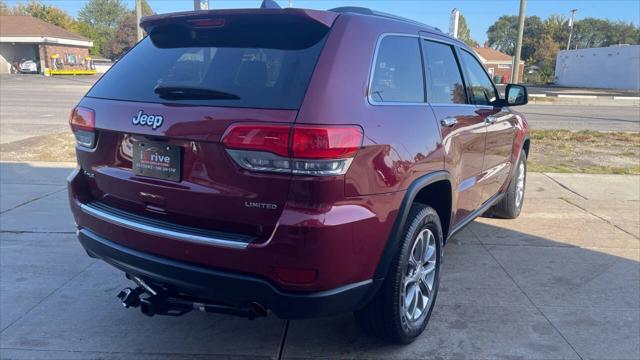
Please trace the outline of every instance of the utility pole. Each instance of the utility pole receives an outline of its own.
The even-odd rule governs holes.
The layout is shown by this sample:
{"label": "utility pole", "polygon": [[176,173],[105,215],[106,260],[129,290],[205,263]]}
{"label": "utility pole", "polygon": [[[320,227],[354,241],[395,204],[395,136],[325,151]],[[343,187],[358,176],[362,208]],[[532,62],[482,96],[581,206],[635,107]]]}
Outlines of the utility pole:
{"label": "utility pole", "polygon": [[458,38],[459,24],[459,20],[460,14],[459,10],[456,9],[458,8],[454,8],[451,13],[450,16],[450,20],[449,35],[450,35],[455,38]]}
{"label": "utility pole", "polygon": [[289,0],[289,8],[292,8],[293,6],[293,0]]}
{"label": "utility pole", "polygon": [[208,10],[209,8],[209,0],[194,0],[194,10],[198,11],[199,10]]}
{"label": "utility pole", "polygon": [[140,26],[140,23],[142,15],[142,0],[136,0],[135,2],[136,18],[137,41],[141,41],[143,37],[143,30]]}
{"label": "utility pole", "polygon": [[513,70],[512,74],[511,83],[519,83],[519,74],[521,51],[522,43],[524,26],[525,20],[525,16],[526,0],[520,0],[519,20],[517,41],[515,51]]}
{"label": "utility pole", "polygon": [[572,9],[571,12],[571,17],[569,21],[569,23],[570,31],[566,49],[569,50],[570,48],[570,46],[572,35],[574,24],[574,20],[575,14],[577,11],[577,9]]}

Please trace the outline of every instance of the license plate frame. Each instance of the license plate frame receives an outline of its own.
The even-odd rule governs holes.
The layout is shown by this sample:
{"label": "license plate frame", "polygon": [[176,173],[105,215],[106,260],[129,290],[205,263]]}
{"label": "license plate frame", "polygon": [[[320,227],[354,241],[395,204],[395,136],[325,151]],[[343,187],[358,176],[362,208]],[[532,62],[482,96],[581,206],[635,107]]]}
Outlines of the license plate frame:
{"label": "license plate frame", "polygon": [[133,148],[132,170],[135,175],[151,178],[180,182],[182,173],[182,159],[183,147],[166,143],[150,141],[133,141]]}

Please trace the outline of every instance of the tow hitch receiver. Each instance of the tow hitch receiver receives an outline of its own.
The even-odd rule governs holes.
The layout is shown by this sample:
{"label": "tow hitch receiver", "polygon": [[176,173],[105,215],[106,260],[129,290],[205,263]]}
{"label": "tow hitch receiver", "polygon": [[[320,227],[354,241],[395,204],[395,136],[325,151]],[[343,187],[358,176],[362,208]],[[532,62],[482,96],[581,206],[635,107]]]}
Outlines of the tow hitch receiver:
{"label": "tow hitch receiver", "polygon": [[179,316],[183,315],[193,310],[212,313],[218,313],[243,317],[253,320],[258,317],[262,317],[267,316],[268,312],[266,308],[255,302],[251,302],[243,307],[238,307],[222,304],[210,303],[198,301],[187,297],[171,296],[163,290],[154,289],[141,279],[133,276],[128,277],[140,286],[133,288],[126,288],[120,291],[117,297],[125,308],[133,308],[140,307],[142,313],[150,317],[156,315]]}

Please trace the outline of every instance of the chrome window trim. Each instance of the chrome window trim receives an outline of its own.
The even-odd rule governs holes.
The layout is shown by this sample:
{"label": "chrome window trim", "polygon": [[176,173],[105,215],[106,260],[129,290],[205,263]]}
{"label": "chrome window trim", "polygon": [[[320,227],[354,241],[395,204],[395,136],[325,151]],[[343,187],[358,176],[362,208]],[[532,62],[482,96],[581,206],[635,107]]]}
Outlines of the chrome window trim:
{"label": "chrome window trim", "polygon": [[454,103],[428,103],[433,107],[449,107],[453,106],[460,107],[465,107],[478,108],[478,106],[474,104],[470,104],[466,103],[462,104]]}
{"label": "chrome window trim", "polygon": [[427,35],[420,34],[420,38],[424,40],[430,41],[437,42],[451,46],[455,47],[459,47],[462,45],[460,44],[445,38],[435,37]]}
{"label": "chrome window trim", "polygon": [[237,242],[216,238],[185,233],[144,224],[129,220],[92,207],[81,203],[80,208],[85,213],[107,222],[133,230],[142,232],[150,235],[169,238],[177,240],[208,245],[213,245],[227,248],[240,249],[247,249],[248,243]]}
{"label": "chrome window trim", "polygon": [[[371,93],[378,55],[380,46],[383,40],[387,37],[395,36],[398,37],[406,37],[419,39],[421,37],[415,34],[401,33],[384,33],[379,36],[377,40],[372,63],[370,66],[370,71],[368,84],[367,91],[367,99],[369,104],[375,106],[430,106],[426,101],[420,102],[394,102],[378,101],[373,98]],[[422,69],[423,75],[424,78],[424,69]],[[422,54],[418,55],[422,58]]]}

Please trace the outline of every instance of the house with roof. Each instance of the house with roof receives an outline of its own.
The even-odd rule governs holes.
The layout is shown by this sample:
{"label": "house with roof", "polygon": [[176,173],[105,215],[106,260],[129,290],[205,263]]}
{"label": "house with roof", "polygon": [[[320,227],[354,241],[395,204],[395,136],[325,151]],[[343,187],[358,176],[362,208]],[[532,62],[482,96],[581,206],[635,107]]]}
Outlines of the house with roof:
{"label": "house with roof", "polygon": [[[488,73],[493,79],[495,83],[500,83],[504,84],[512,82],[511,78],[513,69],[513,57],[487,46],[482,47],[475,47],[473,50],[480,59]],[[520,80],[522,79],[525,62],[521,60],[520,63],[519,72],[518,76]]]}
{"label": "house with roof", "polygon": [[75,70],[86,69],[88,64],[89,48],[94,45],[91,40],[62,28],[33,17],[32,16],[0,16],[0,73],[10,73],[12,65],[16,64],[23,60],[34,60],[38,65],[38,72],[43,73],[45,68],[52,69],[64,69]]}

